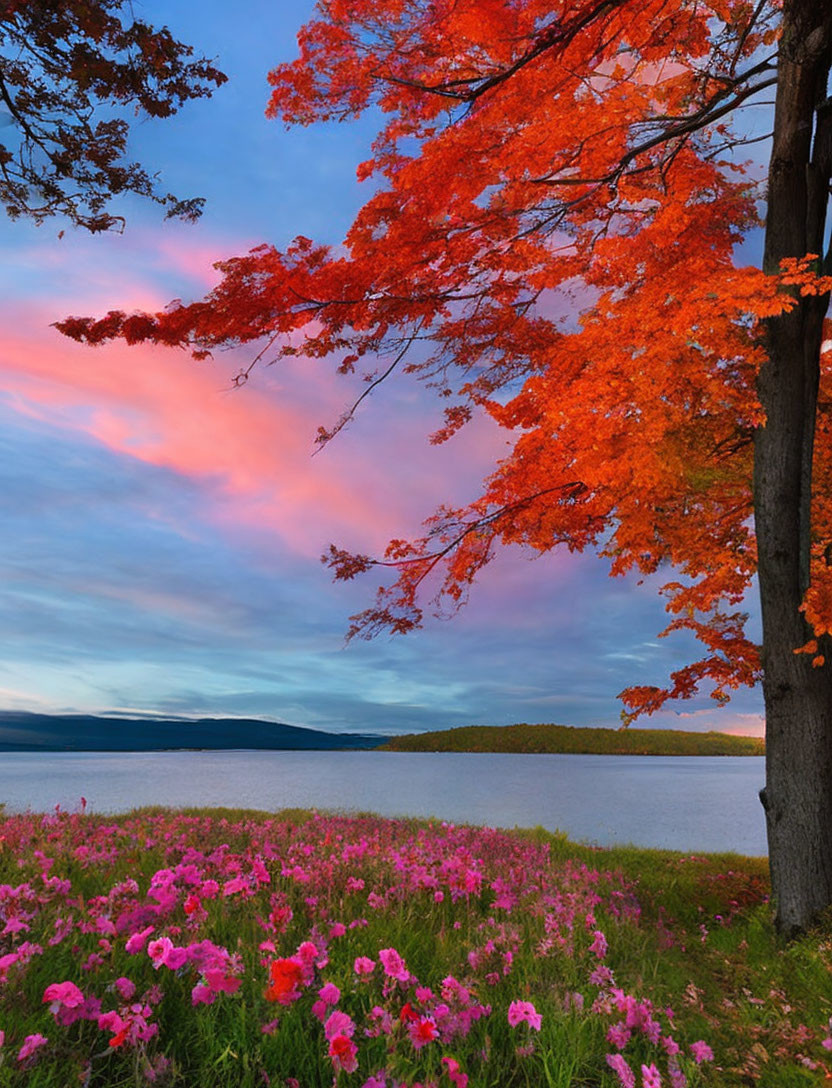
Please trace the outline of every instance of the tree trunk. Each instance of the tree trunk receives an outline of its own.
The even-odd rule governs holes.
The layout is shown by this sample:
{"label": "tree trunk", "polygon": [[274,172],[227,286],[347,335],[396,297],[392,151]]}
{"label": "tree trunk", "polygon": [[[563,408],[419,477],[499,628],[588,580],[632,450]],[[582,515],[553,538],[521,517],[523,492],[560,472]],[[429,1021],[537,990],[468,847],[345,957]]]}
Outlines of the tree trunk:
{"label": "tree trunk", "polygon": [[[760,793],[766,813],[771,875],[777,926],[788,937],[806,928],[832,901],[832,652],[826,647],[827,664],[813,669],[810,654],[793,653],[812,636],[799,610],[809,577],[812,465],[823,322],[830,296],[804,298],[790,314],[768,321],[766,343],[768,358],[759,375],[758,390],[767,421],[755,434],[754,502],[763,626],[763,685],[766,719],[766,788]],[[780,48],[773,146],[770,166],[764,268],[776,273],[783,258],[822,254],[832,155],[832,111],[826,98],[832,48],[832,8],[816,0],[785,0]]]}

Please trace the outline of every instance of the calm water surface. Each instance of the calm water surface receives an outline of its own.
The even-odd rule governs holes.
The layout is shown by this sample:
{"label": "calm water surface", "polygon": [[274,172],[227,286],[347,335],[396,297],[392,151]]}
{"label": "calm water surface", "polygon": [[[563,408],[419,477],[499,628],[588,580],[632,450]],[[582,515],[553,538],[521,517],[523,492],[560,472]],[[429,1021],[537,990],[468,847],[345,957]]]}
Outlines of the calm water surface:
{"label": "calm water surface", "polygon": [[10,810],[75,808],[83,795],[92,811],[114,813],[147,804],[244,807],[273,810],[289,807],[371,811],[384,815],[431,816],[446,820],[512,828],[537,826],[564,831],[571,838],[605,845],[625,843],[690,851],[735,851],[756,856],[767,853],[763,813],[757,795],[764,782],[763,757],[669,757],[420,753],[239,751],[216,752],[90,753],[0,753],[0,799]]}

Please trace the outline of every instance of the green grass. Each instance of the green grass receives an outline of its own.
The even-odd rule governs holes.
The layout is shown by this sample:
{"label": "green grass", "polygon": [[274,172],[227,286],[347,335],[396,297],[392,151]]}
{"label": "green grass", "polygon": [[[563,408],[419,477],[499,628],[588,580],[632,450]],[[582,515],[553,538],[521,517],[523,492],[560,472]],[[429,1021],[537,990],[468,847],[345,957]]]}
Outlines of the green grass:
{"label": "green grass", "polygon": [[507,726],[469,726],[395,737],[378,750],[401,751],[522,753],[562,753],[624,755],[733,756],[764,756],[765,747],[763,738],[730,735],[711,731],[706,733],[673,730],[588,728],[549,724],[523,724]]}
{"label": "green grass", "polygon": [[[766,859],[579,845],[541,828],[501,833],[422,820],[385,820],[370,815],[330,816],[295,810],[274,815],[252,811],[147,808],[124,816],[0,816],[0,930],[10,917],[23,918],[28,930],[0,937],[0,958],[26,940],[43,948],[22,970],[12,966],[0,988],[0,1028],[7,1036],[0,1053],[0,1088],[134,1088],[151,1084],[167,1088],[285,1088],[293,1076],[302,1088],[331,1088],[333,1073],[321,1027],[310,1006],[323,982],[339,986],[341,1008],[357,1023],[358,1072],[337,1074],[338,1088],[362,1088],[369,1074],[387,1068],[387,1084],[452,1086],[440,1058],[453,1055],[470,1077],[468,1088],[621,1088],[604,1057],[613,1050],[605,1034],[621,1015],[594,1007],[607,993],[588,978],[599,962],[589,949],[594,927],[604,932],[609,946],[605,959],[621,991],[653,1006],[665,1032],[677,1039],[689,1088],[808,1088],[832,1077],[832,1053],[822,1046],[832,1009],[832,918],[790,946],[777,939],[772,928]],[[192,1006],[193,967],[155,970],[147,954],[127,955],[124,940],[146,923],[129,912],[148,909],[150,875],[188,863],[218,882],[248,871],[253,857],[263,856],[271,880],[246,896],[221,894],[204,900],[205,918],[197,921],[184,912],[187,879],[155,921],[154,937],[168,935],[178,947],[207,938],[240,958],[240,989],[207,1005]],[[405,1000],[419,1004],[413,987],[382,988],[379,966],[372,981],[355,981],[353,960],[397,948],[412,974],[437,994],[448,974],[462,981],[490,1012],[472,1024],[468,1035],[413,1050],[400,1017]],[[151,1012],[158,1034],[132,1048],[110,1049],[107,1033],[89,1020],[57,1025],[42,999],[48,984],[70,980],[111,1010],[120,1004],[112,986],[118,977],[129,977],[143,996],[156,984],[163,993]],[[347,925],[345,934],[328,939],[327,959],[296,1003],[269,1004],[264,995],[270,958],[291,956],[303,940],[327,934],[334,921]],[[641,1082],[640,1065],[655,1061],[670,1085],[664,1051],[636,1033],[623,1051]],[[514,1000],[531,1001],[542,1016],[542,1031],[509,1026],[505,1011]],[[372,1006],[387,1007],[396,1025],[390,1036],[364,1036]],[[15,1060],[22,1040],[37,1032],[50,1040],[28,1068]],[[263,924],[276,904],[293,911],[282,932],[267,932]],[[688,1047],[703,1039],[714,1051],[714,1063],[695,1064]],[[517,894],[511,909],[498,905],[495,878]],[[70,936],[51,944],[57,918],[74,922]],[[461,878],[479,871],[484,877],[463,893]],[[85,971],[81,965],[98,950],[103,962]],[[71,880],[71,889],[60,890],[49,879]],[[117,891],[130,878],[139,884],[135,891]],[[99,944],[110,920],[118,931]],[[265,938],[274,941],[273,953],[258,948]],[[511,949],[510,971],[500,966]],[[261,1030],[276,1017],[274,1032]]]}

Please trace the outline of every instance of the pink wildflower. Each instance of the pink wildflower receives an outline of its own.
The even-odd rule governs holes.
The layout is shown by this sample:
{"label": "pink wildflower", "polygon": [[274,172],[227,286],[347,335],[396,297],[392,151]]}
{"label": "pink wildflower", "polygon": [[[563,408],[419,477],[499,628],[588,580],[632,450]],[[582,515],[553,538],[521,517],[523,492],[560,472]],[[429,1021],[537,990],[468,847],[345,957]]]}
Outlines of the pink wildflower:
{"label": "pink wildflower", "polygon": [[81,990],[71,981],[66,981],[61,983],[53,983],[46,987],[43,997],[43,1002],[53,1002],[49,1009],[53,1014],[58,1011],[59,1007],[74,1008],[83,1004],[85,999]]}
{"label": "pink wildflower", "polygon": [[17,1062],[23,1062],[30,1058],[44,1045],[48,1042],[48,1038],[39,1033],[35,1033],[26,1036],[17,1056]]}
{"label": "pink wildflower", "polygon": [[360,976],[367,976],[373,973],[375,966],[375,962],[371,959],[365,956],[361,956],[356,958],[354,962],[354,972]]}
{"label": "pink wildflower", "polygon": [[369,1076],[362,1086],[362,1088],[387,1088],[387,1084],[384,1071],[382,1070],[376,1074]]}
{"label": "pink wildflower", "polygon": [[310,941],[304,941],[299,946],[297,952],[297,956],[303,966],[310,968],[313,966],[319,955],[318,949],[314,943]]}
{"label": "pink wildflower", "polygon": [[434,1020],[432,1017],[420,1017],[408,1024],[408,1032],[412,1043],[415,1049],[420,1049],[437,1038],[439,1033]]}
{"label": "pink wildflower", "polygon": [[207,968],[204,972],[204,979],[205,983],[212,991],[217,992],[235,993],[240,987],[242,983],[241,979],[228,974],[224,969],[218,968]]}
{"label": "pink wildflower", "polygon": [[132,935],[127,941],[125,947],[127,953],[133,955],[142,951],[150,935],[154,930],[154,926],[149,926],[141,931]]}
{"label": "pink wildflower", "polygon": [[390,948],[388,949],[383,949],[379,951],[379,958],[386,974],[390,977],[406,983],[409,981],[410,976],[404,960],[395,949]]}
{"label": "pink wildflower", "polygon": [[352,1039],[344,1035],[338,1035],[330,1040],[328,1052],[336,1071],[341,1070],[348,1073],[354,1072],[358,1067],[357,1054],[357,1048]]}
{"label": "pink wildflower", "polygon": [[522,1021],[526,1021],[533,1030],[540,1031],[542,1019],[541,1014],[538,1014],[533,1004],[529,1002],[517,1001],[513,1001],[510,1005],[508,1011],[508,1022],[510,1026],[515,1027]]}
{"label": "pink wildflower", "polygon": [[467,1088],[468,1078],[467,1074],[461,1072],[459,1063],[455,1058],[445,1056],[441,1060],[443,1065],[445,1065],[447,1074],[452,1083],[458,1088]]}
{"label": "pink wildflower", "polygon": [[316,1018],[323,1021],[328,1007],[336,1004],[341,996],[339,988],[332,983],[327,983],[319,991],[318,999],[313,1003],[311,1011]]}
{"label": "pink wildflower", "polygon": [[203,1004],[212,1005],[216,998],[216,993],[208,986],[200,982],[192,988],[191,995],[192,1006]]}
{"label": "pink wildflower", "polygon": [[393,1022],[389,1011],[378,1005],[373,1007],[369,1014],[368,1019],[372,1022],[372,1026],[365,1029],[364,1034],[368,1037],[374,1038],[382,1034],[390,1034],[393,1029]]}
{"label": "pink wildflower", "polygon": [[622,1088],[635,1088],[635,1075],[624,1057],[620,1054],[609,1054],[605,1056],[607,1063],[617,1075]]}
{"label": "pink wildflower", "polygon": [[355,1025],[351,1018],[346,1014],[338,1010],[334,1010],[330,1015],[326,1021],[324,1027],[325,1035],[327,1040],[331,1041],[338,1036],[345,1036],[351,1038],[355,1032]]}
{"label": "pink wildflower", "polygon": [[606,1038],[608,1042],[615,1046],[620,1050],[626,1046],[631,1037],[631,1032],[623,1022],[619,1022],[609,1028]]}
{"label": "pink wildflower", "polygon": [[165,957],[174,947],[172,941],[167,937],[160,937],[148,943],[147,952],[153,964],[154,969],[158,969],[164,962]]}
{"label": "pink wildflower", "polygon": [[712,1049],[705,1042],[700,1040],[690,1044],[690,1050],[697,1064],[701,1064],[704,1061],[713,1061],[714,1057]]}
{"label": "pink wildflower", "polygon": [[661,1079],[659,1069],[652,1063],[648,1066],[643,1064],[641,1067],[643,1082],[643,1088],[661,1088]]}
{"label": "pink wildflower", "polygon": [[588,950],[594,953],[599,959],[603,959],[607,952],[608,946],[605,935],[601,930],[596,930],[593,934],[594,939]]}

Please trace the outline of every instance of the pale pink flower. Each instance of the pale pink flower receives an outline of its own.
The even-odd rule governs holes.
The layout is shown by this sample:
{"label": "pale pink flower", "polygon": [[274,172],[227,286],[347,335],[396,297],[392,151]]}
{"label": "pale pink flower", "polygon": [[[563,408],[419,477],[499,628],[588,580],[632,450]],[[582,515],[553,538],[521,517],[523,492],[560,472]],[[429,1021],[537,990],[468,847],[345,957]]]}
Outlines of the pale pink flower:
{"label": "pale pink flower", "polygon": [[375,962],[371,959],[365,956],[361,956],[356,958],[354,962],[354,972],[360,976],[367,976],[373,973],[375,966]]}

